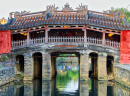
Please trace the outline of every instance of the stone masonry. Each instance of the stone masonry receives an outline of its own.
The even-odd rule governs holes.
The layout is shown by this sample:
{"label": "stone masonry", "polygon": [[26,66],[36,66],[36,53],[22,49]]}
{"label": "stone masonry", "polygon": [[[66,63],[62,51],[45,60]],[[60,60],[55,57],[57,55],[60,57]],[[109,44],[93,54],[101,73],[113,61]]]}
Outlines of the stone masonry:
{"label": "stone masonry", "polygon": [[0,68],[0,86],[13,81],[14,79],[14,68],[12,67],[6,68],[8,67],[2,67],[4,68]]}
{"label": "stone masonry", "polygon": [[107,60],[106,55],[105,53],[99,53],[98,60],[98,80],[107,80],[107,74],[106,61]]}
{"label": "stone masonry", "polygon": [[88,78],[89,71],[89,67],[88,58],[88,54],[80,54],[80,80],[88,80],[89,76]]}
{"label": "stone masonry", "polygon": [[130,65],[116,65],[115,68],[115,80],[120,83],[128,87],[129,89],[130,87]]}
{"label": "stone masonry", "polygon": [[43,63],[42,68],[42,80],[51,80],[51,58],[50,54],[46,53],[48,54],[43,54],[43,62],[42,65]]}
{"label": "stone masonry", "polygon": [[32,80],[33,78],[33,65],[32,54],[30,53],[28,53],[24,55],[24,80]]}

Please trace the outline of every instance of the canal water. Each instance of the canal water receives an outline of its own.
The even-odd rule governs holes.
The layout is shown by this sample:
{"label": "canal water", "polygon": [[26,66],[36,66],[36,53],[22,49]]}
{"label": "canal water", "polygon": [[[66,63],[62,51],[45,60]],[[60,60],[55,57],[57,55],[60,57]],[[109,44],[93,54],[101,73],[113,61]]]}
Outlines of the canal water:
{"label": "canal water", "polygon": [[89,81],[88,82],[84,81],[79,81],[79,74],[78,67],[76,66],[72,66],[62,68],[64,67],[62,66],[57,66],[57,74],[56,78],[55,78],[50,81],[42,81],[38,79],[36,79],[32,81],[26,81],[12,82],[0,87],[0,96],[130,96],[130,89],[127,88],[113,81],[99,81],[95,79],[89,79]]}

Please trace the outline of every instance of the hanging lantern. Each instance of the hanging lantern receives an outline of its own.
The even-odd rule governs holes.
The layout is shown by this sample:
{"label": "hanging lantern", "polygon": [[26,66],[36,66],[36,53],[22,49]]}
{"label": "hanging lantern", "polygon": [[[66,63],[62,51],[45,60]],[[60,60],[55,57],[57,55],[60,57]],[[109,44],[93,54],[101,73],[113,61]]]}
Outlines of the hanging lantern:
{"label": "hanging lantern", "polygon": [[28,33],[24,33],[24,36],[28,35],[26,34]]}
{"label": "hanging lantern", "polygon": [[115,34],[109,33],[108,36],[110,37],[114,35]]}
{"label": "hanging lantern", "polygon": [[23,33],[19,33],[23,35],[25,34]]}
{"label": "hanging lantern", "polygon": [[64,28],[68,28],[68,26],[64,26]]}

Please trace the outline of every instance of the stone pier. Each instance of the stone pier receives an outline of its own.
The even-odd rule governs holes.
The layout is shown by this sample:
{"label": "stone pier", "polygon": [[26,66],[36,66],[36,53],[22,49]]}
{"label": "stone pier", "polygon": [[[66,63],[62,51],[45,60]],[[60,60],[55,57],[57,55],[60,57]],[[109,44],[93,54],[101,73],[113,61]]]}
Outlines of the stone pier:
{"label": "stone pier", "polygon": [[42,69],[42,80],[51,80],[51,55],[47,53],[48,54],[43,54],[43,58]]}
{"label": "stone pier", "polygon": [[80,81],[80,85],[79,88],[80,86],[79,91],[79,95],[82,96],[89,96],[89,82],[87,81]]}
{"label": "stone pier", "polygon": [[88,58],[88,54],[80,54],[80,66],[79,64],[80,72],[80,80],[88,80],[89,76],[88,77],[89,73],[89,67]]}
{"label": "stone pier", "polygon": [[34,64],[33,63],[32,54],[30,53],[28,53],[24,55],[24,80],[33,80],[33,68],[34,70],[33,66]]}
{"label": "stone pier", "polygon": [[107,54],[105,53],[100,53],[98,57],[98,80],[107,80],[107,68],[106,68]]}

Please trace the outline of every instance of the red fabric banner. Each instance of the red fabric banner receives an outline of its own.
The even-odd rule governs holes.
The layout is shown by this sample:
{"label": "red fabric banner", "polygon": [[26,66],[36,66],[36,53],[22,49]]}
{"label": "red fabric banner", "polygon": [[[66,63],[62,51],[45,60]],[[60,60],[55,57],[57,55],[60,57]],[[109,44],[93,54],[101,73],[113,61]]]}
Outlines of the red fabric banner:
{"label": "red fabric banner", "polygon": [[3,30],[5,31],[1,30],[0,31],[0,54],[7,53],[9,53],[11,49],[11,31],[9,30]]}
{"label": "red fabric banner", "polygon": [[130,30],[125,30],[121,31],[121,42],[120,55],[120,63],[123,64],[130,64]]}

